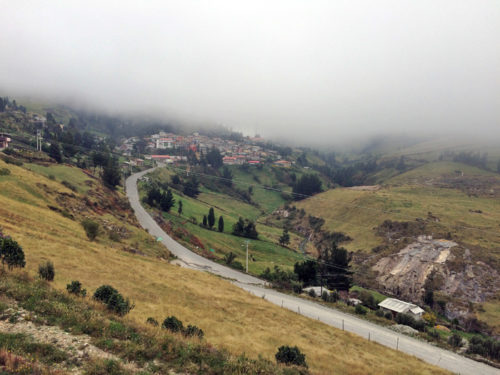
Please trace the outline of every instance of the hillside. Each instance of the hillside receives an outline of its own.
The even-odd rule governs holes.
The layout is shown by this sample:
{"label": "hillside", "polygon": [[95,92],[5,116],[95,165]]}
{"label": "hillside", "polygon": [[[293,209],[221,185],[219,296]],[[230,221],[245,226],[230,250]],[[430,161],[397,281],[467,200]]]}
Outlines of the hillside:
{"label": "hillside", "polygon": [[[466,249],[470,252],[470,258],[464,264],[480,262],[494,270],[500,269],[500,198],[500,175],[474,167],[455,162],[436,162],[429,163],[387,180],[382,185],[334,189],[297,203],[297,208],[325,219],[324,229],[344,232],[354,240],[341,244],[352,251],[358,252],[358,264],[372,265],[382,257],[391,255],[402,249],[409,242],[398,245],[394,240],[405,237],[410,242],[419,235],[432,235],[436,238],[451,239],[460,245],[454,251]],[[498,295],[492,294],[485,300],[470,297],[470,301],[482,302],[475,306],[473,313],[492,327],[497,333],[500,326],[500,320]],[[411,233],[396,233],[389,236],[388,227],[381,226],[387,219],[393,222],[414,223],[409,226],[417,228]],[[492,274],[484,266],[480,272]]]}
{"label": "hillside", "polygon": [[[131,298],[136,306],[129,315],[129,319],[137,324],[143,324],[150,315],[160,321],[168,315],[175,315],[187,323],[197,325],[205,331],[206,340],[219,347],[224,347],[236,354],[245,353],[254,358],[260,355],[268,359],[272,359],[277,347],[283,344],[298,345],[305,353],[314,373],[370,373],[374,367],[385,373],[442,373],[442,371],[415,359],[352,335],[310,320],[268,304],[260,298],[254,297],[223,280],[211,275],[179,268],[164,261],[168,255],[153,240],[146,240],[148,235],[130,223],[126,226],[131,232],[131,239],[115,242],[100,234],[95,242],[89,242],[79,222],[62,213],[69,208],[58,202],[58,196],[75,195],[75,202],[84,201],[84,197],[69,190],[58,182],[26,169],[0,161],[0,168],[9,168],[11,175],[0,176],[0,225],[6,233],[14,237],[24,248],[27,259],[27,271],[34,275],[39,263],[48,259],[52,260],[56,270],[55,287],[62,290],[70,280],[80,280],[90,293],[100,285],[107,283],[115,286],[126,296]],[[119,221],[98,204],[90,206],[98,208],[88,214],[100,220]],[[121,219],[128,218],[132,223],[131,214],[125,207],[121,212]],[[130,241],[140,248],[123,250]],[[48,208],[48,205],[58,207],[61,211]],[[74,173],[81,173],[76,169],[68,167]],[[102,200],[109,201],[108,194]]]}

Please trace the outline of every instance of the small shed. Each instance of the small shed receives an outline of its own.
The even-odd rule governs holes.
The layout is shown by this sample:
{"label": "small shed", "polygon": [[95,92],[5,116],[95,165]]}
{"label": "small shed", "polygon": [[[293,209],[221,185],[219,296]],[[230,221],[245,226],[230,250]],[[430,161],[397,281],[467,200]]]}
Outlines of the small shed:
{"label": "small shed", "polygon": [[414,304],[393,298],[387,298],[377,305],[385,311],[390,311],[394,315],[398,313],[407,314],[412,316],[417,319],[421,319],[422,314],[426,311]]}

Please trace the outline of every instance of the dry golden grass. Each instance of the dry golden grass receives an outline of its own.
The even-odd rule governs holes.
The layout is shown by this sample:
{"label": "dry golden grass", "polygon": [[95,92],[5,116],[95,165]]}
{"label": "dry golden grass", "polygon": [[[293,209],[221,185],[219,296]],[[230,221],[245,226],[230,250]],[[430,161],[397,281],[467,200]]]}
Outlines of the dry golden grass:
{"label": "dry golden grass", "polygon": [[123,252],[114,244],[99,239],[95,242],[89,242],[80,224],[46,208],[52,198],[36,187],[36,182],[42,182],[55,188],[65,190],[60,185],[24,169],[8,165],[13,175],[0,178],[0,225],[6,233],[14,237],[25,249],[28,271],[34,275],[39,263],[48,259],[54,262],[56,273],[54,286],[62,290],[70,280],[80,280],[91,294],[101,284],[109,283],[135,302],[136,306],[129,318],[143,323],[149,315],[160,321],[169,315],[175,315],[187,324],[195,324],[204,330],[208,341],[218,346],[222,346],[237,354],[244,352],[256,358],[260,353],[266,358],[272,359],[279,345],[297,345],[305,354],[312,370],[318,374],[443,374],[447,372],[409,356],[282,309],[248,293],[217,277],[207,274],[180,268],[154,258],[138,256]]}

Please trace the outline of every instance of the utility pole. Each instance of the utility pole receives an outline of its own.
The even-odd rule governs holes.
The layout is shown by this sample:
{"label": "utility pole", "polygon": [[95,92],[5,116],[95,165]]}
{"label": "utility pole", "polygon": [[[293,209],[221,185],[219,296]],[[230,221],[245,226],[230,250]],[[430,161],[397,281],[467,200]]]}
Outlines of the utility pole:
{"label": "utility pole", "polygon": [[246,273],[248,273],[248,250],[249,240],[246,240]]}

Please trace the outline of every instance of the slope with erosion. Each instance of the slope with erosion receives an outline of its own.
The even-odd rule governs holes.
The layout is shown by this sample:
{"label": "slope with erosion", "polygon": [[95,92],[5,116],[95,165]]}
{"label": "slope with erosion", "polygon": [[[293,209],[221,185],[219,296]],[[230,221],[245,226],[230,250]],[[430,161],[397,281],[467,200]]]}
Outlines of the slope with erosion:
{"label": "slope with erosion", "polygon": [[[0,168],[8,168],[12,174],[0,177],[0,225],[6,234],[13,236],[23,247],[27,258],[27,269],[30,274],[35,274],[39,263],[48,259],[54,263],[56,272],[54,286],[62,291],[71,280],[79,280],[91,294],[101,284],[111,284],[135,303],[135,307],[128,316],[131,321],[141,324],[150,316],[160,320],[173,314],[188,324],[195,324],[205,331],[206,340],[220,347],[224,347],[237,354],[244,352],[253,357],[260,355],[271,360],[279,345],[298,345],[306,355],[311,369],[314,373],[335,373],[342,374],[382,372],[388,374],[410,373],[418,374],[445,373],[439,369],[403,354],[271,305],[259,297],[254,297],[216,276],[180,268],[165,261],[166,254],[160,250],[160,245],[152,241],[146,246],[148,234],[132,224],[127,224],[129,230],[136,236],[140,252],[124,251],[122,242],[114,242],[101,233],[93,243],[88,240],[79,221],[61,213],[71,208],[58,204],[57,197],[61,194],[75,196],[74,203],[84,201],[86,196],[72,192],[58,182],[21,167],[8,165],[0,161]],[[122,223],[125,218],[130,218],[134,214],[127,208],[115,217],[112,209],[106,214],[98,199],[94,198],[93,205],[100,209],[91,214],[98,219],[100,214]],[[108,200],[110,195],[106,193],[100,199]],[[59,208],[61,212],[49,208],[49,205]]]}
{"label": "slope with erosion", "polygon": [[[471,267],[479,267],[475,275],[487,271],[487,267],[496,270],[500,269],[500,201],[496,195],[500,186],[500,178],[496,174],[458,163],[438,162],[425,165],[386,181],[386,184],[375,188],[337,188],[297,203],[297,208],[303,208],[308,213],[325,219],[324,229],[343,232],[354,239],[342,245],[357,253],[358,262],[371,267],[383,257],[393,257],[406,246],[416,241],[419,235],[433,235],[435,239],[450,239],[460,245],[461,253],[454,256],[451,272],[458,273],[463,280],[470,279],[466,270]],[[489,307],[488,314],[480,303],[469,312],[482,319],[497,331],[500,327],[500,315],[495,314],[490,304],[499,305],[497,289],[490,293],[478,293],[488,296],[477,301]],[[391,233],[390,226],[381,225],[387,220],[392,222],[405,223],[415,230]],[[446,292],[445,282],[442,286],[444,295],[453,300],[460,294],[465,301],[470,297],[459,292]],[[486,282],[474,287],[483,289],[494,287]],[[394,280],[392,291],[396,295],[398,281]],[[467,258],[461,256],[465,248],[471,254]],[[413,296],[416,302],[420,301],[421,293],[419,289],[418,296]],[[384,274],[395,270],[382,267]],[[397,262],[388,262],[396,266]]]}

